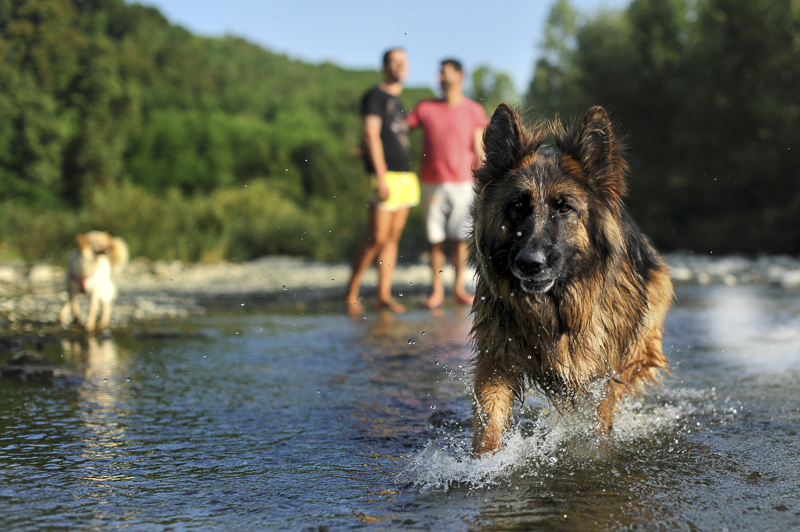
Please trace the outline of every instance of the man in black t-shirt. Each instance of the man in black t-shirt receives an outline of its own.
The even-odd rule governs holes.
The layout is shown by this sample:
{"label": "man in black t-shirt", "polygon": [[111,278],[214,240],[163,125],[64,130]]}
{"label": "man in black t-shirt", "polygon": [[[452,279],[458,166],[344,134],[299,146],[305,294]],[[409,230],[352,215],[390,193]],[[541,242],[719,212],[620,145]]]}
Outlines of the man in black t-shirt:
{"label": "man in black t-shirt", "polygon": [[[377,86],[367,92],[364,96],[361,103],[361,116],[365,118],[370,115],[381,117],[380,139],[383,146],[385,163],[388,171],[404,172],[410,170],[410,158],[408,134],[410,129],[406,121],[405,114],[402,101],[395,95],[388,93]],[[369,151],[363,151],[366,170],[371,174],[376,174],[372,155]]]}
{"label": "man in black t-shirt", "polygon": [[403,312],[406,308],[391,297],[391,280],[397,258],[399,241],[408,215],[409,208],[419,203],[419,185],[416,175],[410,172],[410,163],[408,133],[409,129],[400,97],[403,87],[402,83],[407,74],[408,66],[405,52],[400,48],[387,51],[383,59],[383,81],[364,95],[361,104],[361,111],[364,121],[364,140],[361,150],[367,170],[372,176],[372,192],[370,200],[370,226],[367,238],[354,260],[352,274],[345,300],[348,313],[358,314],[364,311],[358,297],[362,275],[377,258],[379,280],[376,308],[387,308],[394,312]]}

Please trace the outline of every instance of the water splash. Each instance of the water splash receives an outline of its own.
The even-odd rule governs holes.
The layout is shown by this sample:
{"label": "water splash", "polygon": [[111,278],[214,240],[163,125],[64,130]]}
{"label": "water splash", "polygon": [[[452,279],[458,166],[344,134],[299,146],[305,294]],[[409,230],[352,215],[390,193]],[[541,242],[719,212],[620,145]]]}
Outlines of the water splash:
{"label": "water splash", "polygon": [[640,398],[628,399],[615,416],[612,436],[607,438],[597,434],[595,419],[596,406],[602,400],[604,383],[599,383],[590,390],[586,399],[568,411],[560,412],[538,398],[526,405],[518,417],[515,425],[504,438],[503,449],[495,454],[476,458],[471,455],[471,429],[467,428],[468,423],[460,423],[461,431],[457,433],[443,431],[435,440],[429,441],[421,451],[410,456],[402,476],[420,491],[447,490],[459,487],[470,489],[486,489],[499,485],[507,485],[526,477],[546,477],[554,472],[554,468],[578,470],[586,469],[615,460],[621,454],[637,450],[644,443],[663,447],[671,452],[676,430],[687,430],[689,417],[704,409],[703,403],[710,407],[708,392],[685,390],[661,390],[657,402]]}

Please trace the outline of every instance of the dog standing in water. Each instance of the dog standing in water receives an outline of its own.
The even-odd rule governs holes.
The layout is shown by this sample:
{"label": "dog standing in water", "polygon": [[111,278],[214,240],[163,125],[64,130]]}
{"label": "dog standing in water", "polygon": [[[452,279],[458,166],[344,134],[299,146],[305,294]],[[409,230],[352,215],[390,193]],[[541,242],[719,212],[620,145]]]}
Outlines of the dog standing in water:
{"label": "dog standing in water", "polygon": [[[535,386],[557,405],[569,408],[591,383],[605,380],[605,398],[599,403],[596,416],[599,433],[608,434],[612,428],[612,417],[624,396],[658,380],[659,372],[668,365],[662,350],[662,328],[673,294],[669,271],[623,206],[627,166],[605,110],[600,107],[591,108],[578,125],[566,131],[558,120],[547,128],[527,129],[513,108],[501,103],[493,115],[484,137],[485,163],[476,173],[471,260],[477,271],[476,295],[473,306],[474,374],[474,456],[497,451],[502,448],[502,433],[510,421],[513,401],[522,399],[526,386]],[[548,134],[552,134],[555,148],[541,146]]]}
{"label": "dog standing in water", "polygon": [[117,272],[123,268],[128,260],[128,247],[122,239],[109,236],[108,232],[93,231],[76,237],[78,249],[73,252],[68,262],[67,282],[68,300],[60,312],[59,318],[62,324],[68,325],[70,310],[75,323],[81,324],[78,294],[87,294],[90,299],[89,311],[84,326],[87,331],[94,331],[98,309],[102,304],[102,313],[99,325],[100,330],[106,328],[110,321],[112,300],[116,297],[116,289],[111,278],[112,272]]}

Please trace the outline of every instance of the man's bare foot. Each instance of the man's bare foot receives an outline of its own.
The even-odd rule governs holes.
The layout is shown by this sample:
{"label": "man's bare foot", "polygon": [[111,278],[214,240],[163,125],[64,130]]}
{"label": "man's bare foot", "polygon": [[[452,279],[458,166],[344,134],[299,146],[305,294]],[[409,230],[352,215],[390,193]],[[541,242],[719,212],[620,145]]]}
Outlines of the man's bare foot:
{"label": "man's bare foot", "polygon": [[444,304],[444,299],[443,295],[433,294],[427,298],[424,303],[424,306],[429,309],[441,308]]}
{"label": "man's bare foot", "polygon": [[474,296],[466,292],[461,293],[454,293],[454,300],[456,304],[460,304],[471,305],[474,300]]}
{"label": "man's bare foot", "polygon": [[386,308],[395,313],[404,313],[406,310],[405,306],[397,302],[390,298],[391,299],[386,300],[380,299],[376,300],[374,309],[378,310]]}
{"label": "man's bare foot", "polygon": [[356,299],[352,301],[348,299],[345,303],[346,312],[351,315],[359,315],[364,313],[364,309],[362,303]]}

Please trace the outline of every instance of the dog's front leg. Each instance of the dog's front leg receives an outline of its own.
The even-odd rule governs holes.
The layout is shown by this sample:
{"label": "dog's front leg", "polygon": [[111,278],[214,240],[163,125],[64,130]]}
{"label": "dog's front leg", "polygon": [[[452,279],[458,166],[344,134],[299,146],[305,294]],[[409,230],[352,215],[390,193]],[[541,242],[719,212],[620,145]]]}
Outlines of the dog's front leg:
{"label": "dog's front leg", "polygon": [[622,399],[624,389],[622,385],[617,383],[612,380],[607,383],[606,387],[607,395],[598,406],[596,420],[598,433],[602,436],[607,437],[611,435],[613,424],[613,416],[619,407]]}
{"label": "dog's front leg", "polygon": [[474,389],[475,400],[474,413],[473,455],[478,457],[488,452],[496,452],[502,449],[502,437],[503,431],[507,426],[511,416],[516,387],[518,382],[516,375],[498,372],[489,361],[484,359],[478,361],[475,374]]}
{"label": "dog's front leg", "polygon": [[103,300],[102,303],[102,312],[100,321],[99,326],[100,329],[105,329],[109,326],[111,311],[111,301]]}
{"label": "dog's front leg", "polygon": [[85,326],[86,330],[90,332],[94,330],[95,326],[98,309],[99,301],[99,297],[96,290],[92,292],[90,299],[89,314],[88,312],[87,320]]}

